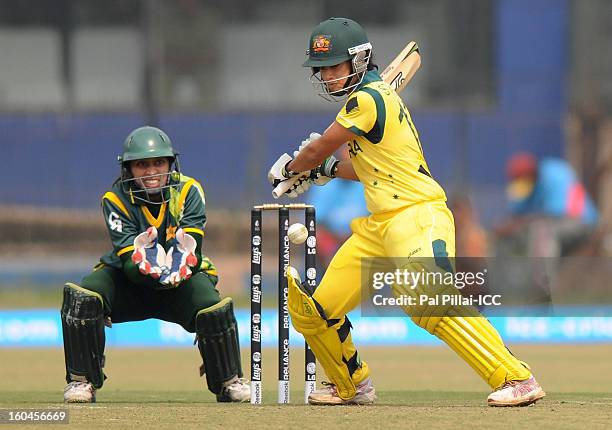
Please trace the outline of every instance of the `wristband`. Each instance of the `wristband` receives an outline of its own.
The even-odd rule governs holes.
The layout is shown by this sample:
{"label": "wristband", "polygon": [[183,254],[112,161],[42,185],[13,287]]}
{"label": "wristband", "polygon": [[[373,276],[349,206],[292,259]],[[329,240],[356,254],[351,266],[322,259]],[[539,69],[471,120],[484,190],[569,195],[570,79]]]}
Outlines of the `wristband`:
{"label": "wristband", "polygon": [[337,173],[338,168],[340,163],[340,160],[336,160],[338,161],[335,161],[330,170],[330,178],[335,178]]}

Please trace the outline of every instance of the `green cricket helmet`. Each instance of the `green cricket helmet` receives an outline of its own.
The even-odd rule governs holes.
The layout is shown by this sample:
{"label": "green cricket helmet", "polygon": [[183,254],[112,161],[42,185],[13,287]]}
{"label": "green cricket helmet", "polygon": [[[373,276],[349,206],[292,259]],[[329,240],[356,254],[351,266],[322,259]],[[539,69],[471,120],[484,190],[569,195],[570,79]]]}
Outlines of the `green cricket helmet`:
{"label": "green cricket helmet", "polygon": [[[171,140],[165,132],[158,128],[147,126],[133,130],[124,141],[122,156],[117,157],[121,167],[121,182],[123,191],[130,195],[133,201],[138,200],[145,203],[160,204],[167,202],[170,198],[170,188],[177,188],[180,178],[180,170],[178,160],[178,153],[173,149]],[[130,168],[130,162],[153,158],[165,158],[169,159],[170,168],[168,173],[150,175],[134,178]],[[161,187],[149,188],[143,185],[143,180],[161,178]]]}
{"label": "green cricket helmet", "polygon": [[[367,70],[371,56],[372,46],[363,28],[356,22],[347,18],[331,18],[317,25],[311,34],[307,51],[307,60],[303,63],[303,67],[310,67],[312,71],[311,82],[317,87],[321,88],[323,92],[318,92],[323,98],[333,101],[340,101],[352,93],[361,82]],[[320,68],[334,66],[350,60],[352,71],[349,75],[331,80],[323,80],[320,75]],[[331,82],[345,80],[343,88],[332,92],[328,87]]]}

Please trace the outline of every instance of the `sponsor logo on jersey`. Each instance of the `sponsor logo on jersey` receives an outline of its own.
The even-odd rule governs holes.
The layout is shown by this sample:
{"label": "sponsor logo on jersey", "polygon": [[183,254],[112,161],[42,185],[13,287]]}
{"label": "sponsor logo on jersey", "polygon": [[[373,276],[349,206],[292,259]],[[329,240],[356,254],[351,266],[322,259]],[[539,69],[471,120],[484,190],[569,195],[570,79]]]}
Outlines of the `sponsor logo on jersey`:
{"label": "sponsor logo on jersey", "polygon": [[177,226],[171,226],[171,225],[166,228],[166,241],[168,241],[176,237]]}
{"label": "sponsor logo on jersey", "polygon": [[108,219],[109,228],[113,231],[118,231],[116,232],[122,233],[122,222],[117,213],[113,211],[109,214]]}

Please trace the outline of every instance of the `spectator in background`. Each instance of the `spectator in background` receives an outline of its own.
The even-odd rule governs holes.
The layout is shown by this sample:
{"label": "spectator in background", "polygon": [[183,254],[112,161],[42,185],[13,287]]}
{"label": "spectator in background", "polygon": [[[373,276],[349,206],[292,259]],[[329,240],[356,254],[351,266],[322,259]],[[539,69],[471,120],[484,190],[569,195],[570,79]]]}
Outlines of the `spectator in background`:
{"label": "spectator in background", "polygon": [[[499,265],[496,270],[505,284],[505,293],[512,293],[521,298],[522,303],[543,306],[550,310],[555,301],[559,271],[562,267],[559,258],[570,255],[589,240],[593,235],[598,218],[597,210],[572,168],[567,161],[555,158],[543,158],[538,161],[531,153],[517,153],[511,157],[507,164],[507,172],[508,181],[507,194],[511,216],[506,222],[496,228],[497,240],[496,251],[499,258],[494,261]],[[531,257],[529,259],[511,257]]]}
{"label": "spectator in background", "polygon": [[507,192],[511,216],[506,222],[496,228],[496,233],[501,238],[519,238],[525,245],[521,254],[536,257],[559,257],[569,254],[588,239],[597,224],[598,214],[594,204],[577,178],[574,171],[567,161],[554,158],[544,158],[539,161],[530,153],[522,152],[512,156],[507,164],[506,171],[509,182]]}
{"label": "spectator in background", "polygon": [[[350,224],[354,218],[365,216],[368,214],[365,202],[363,186],[359,181],[331,181],[324,187],[320,186],[312,187],[309,196],[309,202],[316,207],[317,215],[317,252],[320,264],[326,268],[331,259],[343,242],[351,235]],[[343,147],[337,154],[339,160],[349,160],[348,151]]]}

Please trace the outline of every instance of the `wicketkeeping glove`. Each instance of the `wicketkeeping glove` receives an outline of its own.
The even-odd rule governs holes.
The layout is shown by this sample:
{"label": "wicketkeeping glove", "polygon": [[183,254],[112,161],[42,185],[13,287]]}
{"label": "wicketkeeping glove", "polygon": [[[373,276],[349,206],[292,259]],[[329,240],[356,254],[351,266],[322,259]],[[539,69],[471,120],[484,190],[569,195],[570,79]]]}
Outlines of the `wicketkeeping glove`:
{"label": "wicketkeeping glove", "polygon": [[163,276],[160,280],[161,283],[166,285],[177,286],[182,282],[190,278],[192,274],[191,268],[195,267],[197,263],[197,257],[195,254],[197,243],[195,239],[181,228],[176,231],[176,244],[168,250],[165,263],[170,273]]}
{"label": "wicketkeeping glove", "polygon": [[157,242],[158,233],[156,228],[152,226],[142,233],[137,236],[134,241],[134,250],[131,257],[132,261],[137,264],[140,272],[144,275],[149,275],[155,279],[159,279],[165,268],[166,254],[164,248]]}

